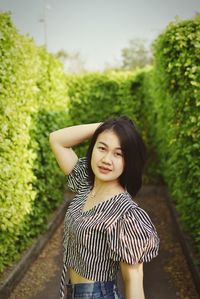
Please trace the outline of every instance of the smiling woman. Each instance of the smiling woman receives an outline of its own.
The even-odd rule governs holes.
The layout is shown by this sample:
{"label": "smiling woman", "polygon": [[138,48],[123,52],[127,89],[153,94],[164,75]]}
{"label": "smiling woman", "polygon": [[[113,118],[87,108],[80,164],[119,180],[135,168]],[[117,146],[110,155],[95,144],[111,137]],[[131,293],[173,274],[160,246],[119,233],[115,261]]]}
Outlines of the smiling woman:
{"label": "smiling woman", "polygon": [[[127,117],[123,116],[100,123],[75,126],[58,130],[50,134],[50,144],[59,165],[67,177],[68,187],[76,194],[69,206],[65,216],[65,222],[63,243],[64,247],[63,270],[61,280],[60,296],[64,298],[64,286],[67,285],[67,299],[76,298],[91,298],[113,299],[122,298],[116,283],[117,272],[120,268],[124,282],[125,299],[144,299],[143,280],[143,262],[148,262],[158,254],[159,240],[155,227],[147,214],[133,199],[141,187],[143,170],[145,161],[145,146],[139,133],[132,121]],[[78,158],[71,147],[92,136],[86,157]],[[66,270],[69,274],[69,282],[65,282]]]}

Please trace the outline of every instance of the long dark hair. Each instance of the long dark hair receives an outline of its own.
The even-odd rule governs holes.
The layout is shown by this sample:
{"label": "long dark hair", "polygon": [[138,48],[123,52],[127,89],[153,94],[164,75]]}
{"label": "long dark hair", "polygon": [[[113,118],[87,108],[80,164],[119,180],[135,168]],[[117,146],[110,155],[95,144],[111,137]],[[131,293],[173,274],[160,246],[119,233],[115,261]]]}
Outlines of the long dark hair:
{"label": "long dark hair", "polygon": [[135,196],[141,187],[142,185],[142,176],[146,158],[146,147],[142,138],[141,137],[139,132],[131,119],[126,116],[122,116],[115,118],[111,118],[103,122],[95,131],[91,139],[89,147],[86,155],[88,162],[88,170],[89,178],[91,185],[94,185],[94,174],[91,167],[91,162],[92,152],[98,136],[101,133],[106,130],[112,130],[119,138],[124,158],[124,170],[119,179],[119,183],[129,192],[131,196]]}

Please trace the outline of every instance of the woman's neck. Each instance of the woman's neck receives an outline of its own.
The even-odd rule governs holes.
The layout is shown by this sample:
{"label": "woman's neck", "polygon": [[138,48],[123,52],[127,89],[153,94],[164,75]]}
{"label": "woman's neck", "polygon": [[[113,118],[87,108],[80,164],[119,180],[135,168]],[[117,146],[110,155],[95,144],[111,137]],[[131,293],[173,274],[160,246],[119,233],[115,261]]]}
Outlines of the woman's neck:
{"label": "woman's neck", "polygon": [[97,193],[101,192],[102,193],[114,193],[123,192],[126,190],[118,183],[120,182],[104,182],[100,181],[97,179],[96,178],[94,182],[93,189],[92,187],[93,192]]}

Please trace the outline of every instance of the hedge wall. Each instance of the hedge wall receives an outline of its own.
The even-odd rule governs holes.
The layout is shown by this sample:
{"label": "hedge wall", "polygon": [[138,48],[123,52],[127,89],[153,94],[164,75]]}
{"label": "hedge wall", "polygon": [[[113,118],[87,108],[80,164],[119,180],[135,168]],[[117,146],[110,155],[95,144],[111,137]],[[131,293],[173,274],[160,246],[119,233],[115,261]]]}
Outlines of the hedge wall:
{"label": "hedge wall", "polygon": [[27,246],[31,239],[45,228],[47,215],[64,199],[61,191],[63,187],[63,176],[56,163],[54,158],[49,149],[48,138],[49,133],[59,127],[67,124],[67,92],[65,79],[62,68],[58,61],[50,55],[43,49],[38,49],[31,40],[18,34],[12,23],[8,14],[2,13],[0,17],[0,122],[1,126],[0,145],[1,156],[0,161],[1,166],[0,179],[0,273],[6,265],[19,258],[19,253]]}
{"label": "hedge wall", "polygon": [[195,19],[170,23],[165,30],[154,43],[154,64],[153,69],[150,73],[146,74],[146,79],[145,88],[148,93],[149,99],[149,104],[152,108],[152,113],[147,113],[148,117],[153,125],[151,134],[156,146],[159,162],[160,160],[159,171],[169,188],[170,191],[186,229],[190,231],[200,252],[200,167],[200,71],[200,16],[197,16]]}

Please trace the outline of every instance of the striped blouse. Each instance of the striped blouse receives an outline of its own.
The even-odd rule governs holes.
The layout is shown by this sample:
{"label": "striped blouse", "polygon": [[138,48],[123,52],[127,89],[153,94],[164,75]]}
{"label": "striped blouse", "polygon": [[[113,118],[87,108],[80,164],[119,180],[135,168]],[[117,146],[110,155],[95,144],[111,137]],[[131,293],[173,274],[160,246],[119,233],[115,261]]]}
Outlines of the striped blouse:
{"label": "striped blouse", "polygon": [[64,246],[63,267],[60,292],[61,298],[64,298],[65,275],[68,267],[72,268],[82,276],[95,281],[106,281],[116,279],[120,261],[132,264],[144,262],[148,262],[153,258],[158,255],[159,243],[159,238],[155,228],[148,214],[134,202],[128,191],[123,192],[109,198],[105,201],[98,204],[86,212],[82,210],[87,197],[91,189],[88,178],[87,165],[87,159],[82,156],[77,162],[67,179],[68,187],[76,194],[69,206],[65,215],[63,245]]}

